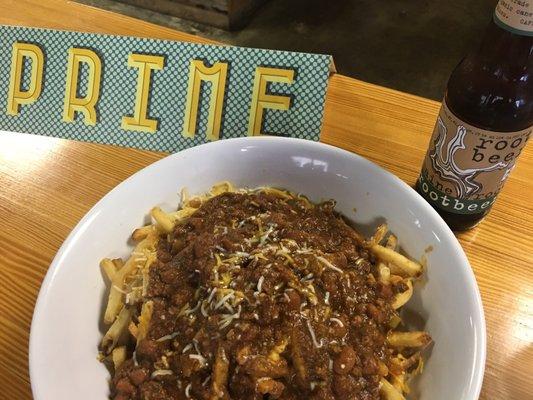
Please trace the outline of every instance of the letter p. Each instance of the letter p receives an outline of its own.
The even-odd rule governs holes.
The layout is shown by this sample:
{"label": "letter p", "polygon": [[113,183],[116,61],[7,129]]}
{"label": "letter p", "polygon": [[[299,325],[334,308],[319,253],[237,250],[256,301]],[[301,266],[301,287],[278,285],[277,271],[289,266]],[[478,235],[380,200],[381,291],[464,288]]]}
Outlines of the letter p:
{"label": "letter p", "polygon": [[[41,49],[35,44],[15,42],[13,45],[12,54],[10,78],[7,102],[7,115],[17,115],[19,112],[20,105],[33,103],[37,100],[41,93],[42,87],[42,81],[44,65],[44,55]],[[22,90],[23,66],[26,58],[31,59],[31,74],[28,90]]]}

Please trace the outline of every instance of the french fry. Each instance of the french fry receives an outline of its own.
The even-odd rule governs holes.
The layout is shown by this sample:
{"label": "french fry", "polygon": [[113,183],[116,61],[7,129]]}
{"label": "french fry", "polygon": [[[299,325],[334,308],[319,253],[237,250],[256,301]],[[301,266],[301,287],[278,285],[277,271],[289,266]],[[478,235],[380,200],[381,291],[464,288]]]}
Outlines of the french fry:
{"label": "french fry", "polygon": [[410,332],[390,332],[387,337],[388,343],[393,347],[411,347],[409,348],[423,347],[431,342],[431,338],[426,332],[422,331],[414,331]]}
{"label": "french fry", "polygon": [[379,275],[379,281],[386,284],[387,283],[389,283],[390,279],[390,269],[383,263],[379,263],[377,267]]}
{"label": "french fry", "polygon": [[106,354],[109,354],[116,344],[121,335],[128,326],[131,319],[132,314],[132,310],[126,307],[123,307],[118,316],[106,333],[103,338],[101,344],[102,348]]}
{"label": "french fry", "polygon": [[124,261],[120,258],[116,258],[118,259],[113,259],[112,261],[115,266],[115,268],[117,271],[121,269],[124,265]]}
{"label": "french fry", "polygon": [[131,335],[136,339],[138,335],[138,326],[132,321],[131,320],[128,326],[128,330]]}
{"label": "french fry", "polygon": [[385,247],[394,250],[397,248],[398,242],[397,237],[394,235],[392,234],[391,233],[387,239]]}
{"label": "french fry", "polygon": [[291,360],[294,366],[296,373],[297,378],[303,381],[309,376],[307,369],[304,356],[304,351],[301,345],[302,333],[299,327],[293,326],[292,329],[290,341],[290,352]]}
{"label": "french fry", "polygon": [[297,197],[298,200],[302,201],[305,208],[307,209],[311,209],[313,206],[313,205],[308,198],[304,195],[298,194]]}
{"label": "french fry", "polygon": [[408,289],[407,290],[396,295],[392,304],[393,309],[397,309],[401,307],[407,303],[412,296],[413,292],[413,285],[410,279],[406,279],[405,282],[408,287]]}
{"label": "french fry", "polygon": [[395,329],[402,321],[398,314],[394,313],[391,317],[389,322],[389,326],[393,329]]}
{"label": "french fry", "polygon": [[147,294],[149,282],[149,269],[148,267],[144,267],[142,271],[142,289],[141,296],[146,296]]}
{"label": "french fry", "polygon": [[390,383],[384,378],[382,378],[381,377],[379,390],[384,400],[405,400],[405,397]]}
{"label": "french fry", "polygon": [[383,240],[385,236],[388,231],[388,227],[386,224],[382,224],[380,225],[379,225],[374,234],[369,240],[370,244],[375,245],[373,244],[378,244]]}
{"label": "french fry", "polygon": [[222,346],[220,346],[217,351],[213,368],[212,375],[212,385],[211,389],[212,394],[209,400],[215,400],[228,398],[227,395],[227,385],[229,369],[229,361]]}
{"label": "french fry", "polygon": [[109,282],[112,282],[114,277],[116,273],[116,267],[112,260],[105,258],[100,263],[100,265],[105,275]]}
{"label": "french fry", "polygon": [[385,247],[378,244],[375,244],[370,247],[371,250],[382,262],[389,263],[399,268],[398,274],[400,271],[404,276],[408,276],[413,277],[419,275],[422,271],[422,267],[420,264],[413,261],[391,249]]}
{"label": "french fry", "polygon": [[378,374],[382,376],[386,376],[390,373],[389,372],[388,368],[385,363],[383,363],[380,359],[378,362],[378,370],[379,368]]}
{"label": "french fry", "polygon": [[132,234],[132,239],[136,242],[138,242],[144,239],[155,229],[154,225],[148,225],[140,228],[135,229]]}
{"label": "french fry", "polygon": [[404,370],[408,370],[412,368],[416,363],[417,366],[421,359],[421,355],[420,352],[416,352],[416,353],[409,357],[410,358],[402,359],[400,362],[401,368]]}
{"label": "french fry", "polygon": [[189,207],[190,208],[196,209],[200,207],[205,200],[209,198],[210,197],[204,196],[195,196],[190,198],[184,203],[183,208],[184,209]]}
{"label": "french fry", "polygon": [[404,278],[398,275],[392,274],[389,280],[392,285],[396,285],[404,281]]}
{"label": "french fry", "polygon": [[176,222],[178,222],[182,221],[192,215],[192,214],[198,209],[190,206],[187,206],[179,210],[168,214],[168,215],[172,220],[174,225]]}
{"label": "french fry", "polygon": [[419,357],[418,362],[416,369],[412,372],[414,376],[415,375],[420,374],[423,372],[424,366],[424,359],[421,357]]}
{"label": "french fry", "polygon": [[406,358],[400,353],[399,353],[394,356],[392,356],[389,360],[389,364],[390,370],[392,375],[398,375],[404,372],[405,368],[403,366],[404,361],[405,362]]}
{"label": "french fry", "polygon": [[280,359],[280,354],[284,352],[289,342],[288,338],[284,338],[269,352],[268,357],[268,359],[274,361],[279,361]]}
{"label": "french fry", "polygon": [[223,181],[214,185],[211,189],[210,192],[213,196],[216,196],[223,193],[228,192],[232,192],[234,191],[234,187],[231,183],[227,181]]}
{"label": "french fry", "polygon": [[146,337],[153,310],[153,301],[147,301],[142,305],[141,314],[139,317],[139,323],[137,327],[137,344]]}
{"label": "french fry", "polygon": [[264,188],[260,190],[266,193],[271,194],[277,197],[280,197],[284,199],[288,199],[292,198],[291,195],[286,192],[282,190],[270,187],[266,188]]}
{"label": "french fry", "polygon": [[174,225],[174,221],[170,218],[168,214],[163,211],[160,207],[154,207],[150,212],[150,214],[156,222],[157,224],[164,232],[169,233],[173,230]]}
{"label": "french fry", "polygon": [[183,187],[180,192],[180,206],[182,207],[189,202],[190,196],[188,189],[185,187]]}
{"label": "french fry", "polygon": [[104,322],[107,324],[112,324],[115,320],[116,317],[119,313],[123,307],[123,294],[115,285],[111,285],[106,308],[104,315]]}
{"label": "french fry", "polygon": [[115,371],[119,368],[126,359],[127,355],[126,348],[125,346],[119,346],[121,347],[117,347],[112,350],[111,356]]}
{"label": "french fry", "polygon": [[406,382],[405,377],[406,379],[406,375],[407,374],[403,373],[399,375],[391,375],[391,378],[392,384],[396,389],[398,392],[403,393],[409,394],[410,390],[409,387]]}

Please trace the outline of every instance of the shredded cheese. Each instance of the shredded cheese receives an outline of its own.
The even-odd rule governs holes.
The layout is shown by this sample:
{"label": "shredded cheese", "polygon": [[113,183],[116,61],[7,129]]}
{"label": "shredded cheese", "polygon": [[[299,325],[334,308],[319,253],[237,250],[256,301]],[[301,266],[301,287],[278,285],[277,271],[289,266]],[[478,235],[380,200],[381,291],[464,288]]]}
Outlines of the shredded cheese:
{"label": "shredded cheese", "polygon": [[207,362],[206,358],[199,354],[189,354],[189,356],[191,359],[195,359],[197,360],[203,365],[207,364]]}
{"label": "shredded cheese", "polygon": [[201,353],[199,349],[197,340],[195,339],[193,339],[193,345],[195,349],[196,353],[201,355]]}
{"label": "shredded cheese", "polygon": [[116,285],[112,285],[113,288],[123,294],[127,294],[129,293]]}
{"label": "shredded cheese", "polygon": [[233,308],[230,304],[226,303],[223,304],[223,305],[230,313],[234,313],[235,312]]}
{"label": "shredded cheese", "polygon": [[261,293],[262,289],[262,285],[264,281],[264,276],[261,276],[258,281],[257,286],[257,292],[260,293]]}
{"label": "shredded cheese", "polygon": [[330,261],[325,258],[321,256],[315,256],[317,259],[319,261],[324,265],[331,269],[332,269],[342,274],[344,271],[341,269],[333,265]]}
{"label": "shredded cheese", "polygon": [[315,333],[313,329],[309,320],[307,320],[306,323],[312,339],[313,343],[313,344],[316,348],[320,348],[323,346],[322,339],[321,339],[320,343],[317,341]]}
{"label": "shredded cheese", "polygon": [[231,292],[221,298],[221,299],[214,307],[215,310],[219,309],[222,305],[226,303],[228,299],[233,298],[235,296],[232,290]]}
{"label": "shredded cheese", "polygon": [[210,304],[205,301],[203,302],[202,303],[201,307],[200,311],[201,309],[201,313],[206,319],[208,316],[208,315],[207,311],[205,307],[206,304]]}
{"label": "shredded cheese", "polygon": [[311,280],[313,279],[314,275],[313,273],[310,273],[308,274],[302,278],[302,281],[306,281]]}
{"label": "shredded cheese", "polygon": [[259,241],[259,245],[262,246],[265,244],[268,239],[270,234],[274,231],[274,227],[270,226],[266,232],[261,236],[260,235]]}
{"label": "shredded cheese", "polygon": [[194,308],[190,309],[185,311],[185,315],[188,315],[193,313],[197,311],[200,307],[202,303],[202,300],[199,300]]}
{"label": "shredded cheese", "polygon": [[171,370],[166,370],[160,369],[162,370],[156,370],[151,374],[151,378],[154,378],[158,376],[172,375],[173,373],[173,371]]}
{"label": "shredded cheese", "polygon": [[344,323],[341,320],[337,318],[331,317],[330,320],[336,323],[341,327],[344,327]]}
{"label": "shredded cheese", "polygon": [[156,338],[156,342],[161,342],[174,339],[180,333],[176,332],[173,332],[173,333],[163,336],[157,339]]}
{"label": "shredded cheese", "polygon": [[209,303],[212,301],[213,297],[215,294],[217,290],[217,288],[213,288],[211,291],[211,292],[207,300],[208,304]]}
{"label": "shredded cheese", "polygon": [[242,309],[240,304],[239,306],[238,304],[238,308],[236,313],[232,314],[224,314],[220,322],[219,323],[219,329],[223,329],[230,325],[233,320],[240,318],[240,314]]}

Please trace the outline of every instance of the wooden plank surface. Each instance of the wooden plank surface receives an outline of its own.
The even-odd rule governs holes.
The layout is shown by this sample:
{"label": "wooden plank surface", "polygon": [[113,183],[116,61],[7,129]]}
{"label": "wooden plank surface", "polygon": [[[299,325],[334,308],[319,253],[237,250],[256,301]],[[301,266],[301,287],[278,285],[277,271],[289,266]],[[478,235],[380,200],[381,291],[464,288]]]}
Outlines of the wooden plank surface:
{"label": "wooden plank surface", "polygon": [[[39,287],[49,265],[62,242],[81,217],[104,195],[117,184],[143,167],[165,156],[165,154],[20,134],[0,133],[0,271],[0,399],[31,399],[28,372],[28,339],[32,313]],[[481,400],[503,399],[524,400],[533,393],[533,386],[530,374],[533,368],[533,248],[531,241],[533,226],[533,208],[530,197],[533,193],[533,148],[528,145],[491,213],[479,227],[458,237],[472,264],[480,289],[486,314],[488,334],[488,359]],[[357,153],[377,163],[412,185],[417,177],[438,110],[438,103],[337,75],[330,82],[322,140]],[[0,3],[0,23],[202,42],[207,40],[115,14],[74,3],[55,0],[43,2],[36,0],[5,0]]]}

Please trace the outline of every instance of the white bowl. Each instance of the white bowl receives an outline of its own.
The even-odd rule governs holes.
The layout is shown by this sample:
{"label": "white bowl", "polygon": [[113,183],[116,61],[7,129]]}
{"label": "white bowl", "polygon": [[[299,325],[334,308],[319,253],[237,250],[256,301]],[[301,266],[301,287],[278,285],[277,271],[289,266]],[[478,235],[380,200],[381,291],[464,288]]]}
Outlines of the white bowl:
{"label": "white bowl", "polygon": [[466,256],[456,238],[436,212],[413,190],[399,179],[363,158],[351,153],[328,145],[295,139],[261,137],[224,140],[192,148],[165,158],[142,170],[120,184],[95,205],[74,229],[58,252],[42,285],[33,317],[30,341],[30,370],[32,390],[36,400],[105,400],[108,395],[108,371],[97,359],[97,347],[102,335],[99,329],[105,289],[98,261],[104,257],[126,256],[131,250],[127,240],[133,229],[145,223],[147,212],[156,204],[169,210],[175,209],[179,201],[178,192],[184,186],[192,193],[203,193],[216,182],[228,180],[240,187],[271,185],[303,193],[315,201],[332,198],[337,200],[337,209],[360,226],[366,235],[384,219],[398,236],[401,245],[410,256],[420,258],[428,246],[434,247],[428,255],[427,281],[419,286],[408,307],[423,317],[425,325],[435,342],[423,373],[415,387],[419,400],[473,400],[478,398],[483,378],[486,350],[486,338],[484,316],[478,288]]}

